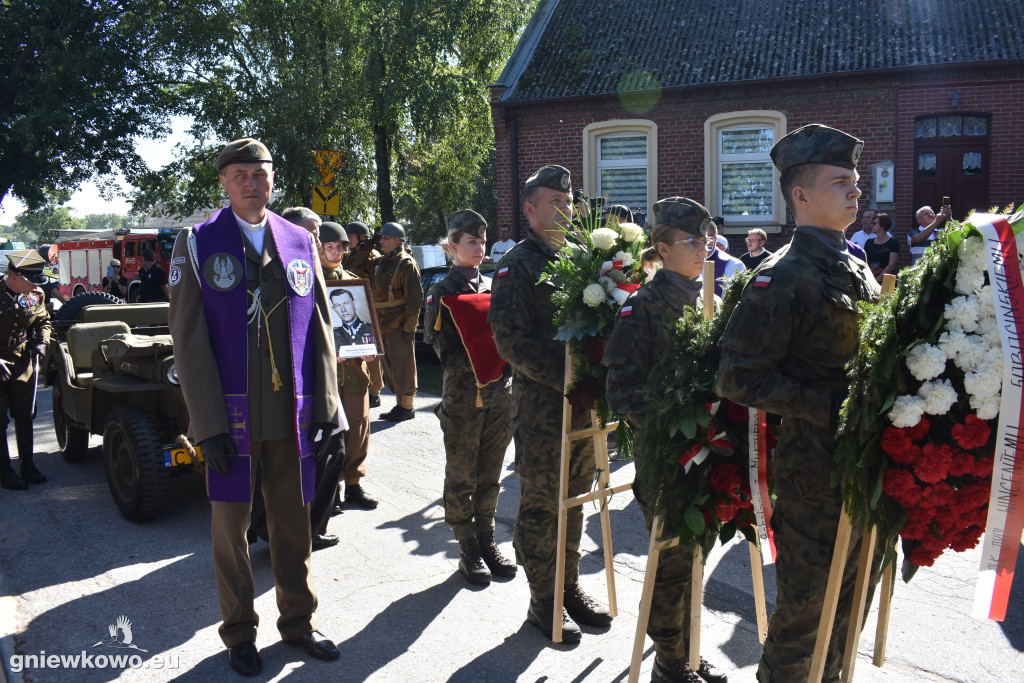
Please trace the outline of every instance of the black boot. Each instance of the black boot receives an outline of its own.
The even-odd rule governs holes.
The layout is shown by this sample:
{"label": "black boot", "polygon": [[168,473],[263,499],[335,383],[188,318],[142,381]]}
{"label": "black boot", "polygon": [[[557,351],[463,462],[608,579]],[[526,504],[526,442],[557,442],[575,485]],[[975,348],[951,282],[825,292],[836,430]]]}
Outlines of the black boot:
{"label": "black boot", "polygon": [[[542,600],[531,597],[527,618],[528,622],[538,628],[545,637],[551,639],[553,635],[553,626],[554,602],[552,597]],[[562,612],[562,642],[571,644],[580,642],[582,633],[579,627],[569,616],[563,607]]]}
{"label": "black boot", "polygon": [[574,621],[580,624],[595,627],[605,627],[610,625],[612,620],[609,609],[584,593],[581,587],[577,583],[564,590],[564,604],[567,611]]}
{"label": "black boot", "polygon": [[15,433],[19,456],[21,477],[30,484],[38,484],[45,483],[48,479],[38,470],[33,461],[33,433],[31,420],[15,420]]}
{"label": "black boot", "polygon": [[0,488],[12,490],[23,490],[28,488],[28,484],[19,476],[13,470],[11,466],[6,435],[6,430],[0,436]]}
{"label": "black boot", "polygon": [[517,567],[515,563],[509,560],[502,555],[494,540],[494,535],[492,530],[484,533],[477,533],[476,536],[480,551],[480,555],[494,576],[503,577],[512,577],[516,575],[517,571]]}
{"label": "black boot", "polygon": [[345,491],[345,502],[364,509],[374,509],[378,507],[379,501],[366,494],[359,482],[352,484],[346,484]]}
{"label": "black boot", "polygon": [[480,549],[475,536],[459,541],[460,547],[459,572],[463,574],[469,582],[475,585],[488,585],[491,580],[491,574],[481,557]]}
{"label": "black boot", "polygon": [[695,671],[689,668],[685,659],[679,660],[672,660],[665,658],[660,654],[656,654],[655,660],[652,672],[651,683],[704,683]]}

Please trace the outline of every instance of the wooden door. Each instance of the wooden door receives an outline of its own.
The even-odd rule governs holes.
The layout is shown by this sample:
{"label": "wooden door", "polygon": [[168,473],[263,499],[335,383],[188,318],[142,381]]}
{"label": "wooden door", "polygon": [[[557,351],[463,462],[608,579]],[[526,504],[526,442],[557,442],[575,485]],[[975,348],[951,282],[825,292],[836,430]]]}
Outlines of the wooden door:
{"label": "wooden door", "polygon": [[914,214],[919,207],[927,205],[938,211],[944,195],[950,197],[954,218],[961,219],[972,210],[984,211],[988,210],[990,156],[988,116],[979,114],[945,114],[918,118],[915,128],[915,165],[913,206],[901,213],[908,216],[909,225],[916,225]]}

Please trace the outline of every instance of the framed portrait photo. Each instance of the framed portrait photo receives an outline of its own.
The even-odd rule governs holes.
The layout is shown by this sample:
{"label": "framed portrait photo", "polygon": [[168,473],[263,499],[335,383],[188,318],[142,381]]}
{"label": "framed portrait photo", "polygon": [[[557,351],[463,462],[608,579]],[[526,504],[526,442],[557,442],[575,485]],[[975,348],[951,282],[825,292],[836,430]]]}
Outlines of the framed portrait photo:
{"label": "framed portrait photo", "polygon": [[382,340],[373,303],[369,280],[359,280],[330,280],[326,282],[326,287],[338,360],[383,354]]}

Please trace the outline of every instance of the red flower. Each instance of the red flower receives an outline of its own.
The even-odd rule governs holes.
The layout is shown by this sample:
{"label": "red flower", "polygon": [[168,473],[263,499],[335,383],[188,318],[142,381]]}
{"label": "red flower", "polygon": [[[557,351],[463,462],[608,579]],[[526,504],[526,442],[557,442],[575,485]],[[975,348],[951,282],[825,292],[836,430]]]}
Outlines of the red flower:
{"label": "red flower", "polygon": [[709,482],[714,491],[720,493],[728,493],[734,491],[740,487],[741,480],[738,468],[735,464],[728,463],[718,465],[713,468],[709,477]]}
{"label": "red flower", "polygon": [[596,378],[591,376],[586,376],[577,381],[573,387],[565,396],[570,403],[575,414],[580,415],[584,415],[588,412],[593,409],[597,399],[604,394],[604,384]]}
{"label": "red flower", "polygon": [[[956,492],[952,487],[944,482],[923,489],[924,493],[920,502],[920,507],[925,508],[938,508],[942,506],[950,505],[955,500]],[[938,514],[938,510],[936,512],[932,514]]]}
{"label": "red flower", "polygon": [[981,483],[973,483],[957,491],[957,499],[959,503],[966,510],[971,510],[988,505],[990,494],[989,487]]}
{"label": "red flower", "polygon": [[936,553],[923,546],[919,546],[913,550],[908,558],[911,564],[921,567],[928,567],[933,566],[935,560],[941,555],[941,551]]}
{"label": "red flower", "polygon": [[909,508],[917,504],[924,492],[917,484],[910,471],[901,469],[889,469],[883,475],[883,491],[901,506]]}
{"label": "red flower", "polygon": [[977,460],[974,467],[973,476],[980,479],[988,478],[992,476],[994,461],[994,457],[990,456],[989,457]]}
{"label": "red flower", "polygon": [[922,481],[928,483],[938,483],[948,476],[952,458],[952,449],[948,446],[929,443],[922,448],[922,457],[914,464],[914,474]]}
{"label": "red flower", "polygon": [[966,415],[963,425],[958,424],[953,426],[952,431],[953,437],[960,446],[965,449],[980,448],[987,444],[990,437],[991,431],[986,421],[981,419],[975,414]]}
{"label": "red flower", "polygon": [[714,517],[711,511],[706,508],[700,508],[706,527],[711,527]]}
{"label": "red flower", "polygon": [[930,429],[930,424],[926,418],[922,417],[919,423],[913,427],[907,429],[911,439],[916,441],[925,437]]}
{"label": "red flower", "polygon": [[606,341],[593,337],[589,337],[583,342],[582,349],[583,353],[592,365],[597,365],[601,364],[604,352]]}
{"label": "red flower", "polygon": [[[881,446],[884,452],[891,457],[901,454],[914,446],[907,430],[889,426],[883,432],[881,438]],[[903,462],[901,459],[896,461]]]}
{"label": "red flower", "polygon": [[890,454],[890,459],[894,462],[906,465],[912,465],[920,459],[922,452],[921,447],[910,442],[908,448],[902,452]]}
{"label": "red flower", "polygon": [[955,535],[950,541],[950,547],[957,552],[964,552],[976,547],[984,530],[977,526],[972,526],[961,532]]}
{"label": "red flower", "polygon": [[734,501],[730,498],[721,498],[715,504],[715,513],[720,521],[724,523],[730,522],[736,517],[738,510]]}
{"label": "red flower", "polygon": [[952,456],[952,461],[949,470],[949,475],[954,477],[970,475],[973,474],[975,463],[975,458],[970,454],[960,450],[954,450]]}

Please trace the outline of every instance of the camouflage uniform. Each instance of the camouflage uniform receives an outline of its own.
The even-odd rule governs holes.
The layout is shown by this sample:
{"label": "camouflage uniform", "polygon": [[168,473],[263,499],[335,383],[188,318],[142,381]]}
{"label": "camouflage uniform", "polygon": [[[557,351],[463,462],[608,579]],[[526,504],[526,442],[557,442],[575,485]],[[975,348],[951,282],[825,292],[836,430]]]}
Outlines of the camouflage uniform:
{"label": "camouflage uniform", "polygon": [[[459,541],[494,530],[494,517],[500,487],[499,483],[504,454],[511,440],[511,369],[506,365],[502,378],[478,389],[483,407],[477,407],[478,388],[476,378],[450,312],[441,310],[441,297],[490,291],[489,281],[481,277],[477,282],[471,282],[455,267],[449,275],[434,285],[428,293],[424,322],[425,340],[432,345],[440,360],[444,371],[442,400],[435,409],[443,430],[446,455],[444,494],[445,521]],[[440,330],[434,328],[440,314]]]}
{"label": "camouflage uniform", "polygon": [[[606,392],[610,407],[616,413],[627,418],[637,429],[634,439],[634,455],[637,471],[633,491],[644,517],[646,529],[651,528],[657,491],[644,487],[641,472],[650,464],[640,427],[649,408],[644,392],[649,375],[659,356],[671,343],[669,328],[682,314],[685,306],[703,308],[699,281],[692,280],[693,289],[685,289],[674,282],[680,275],[659,270],[652,280],[627,299],[608,341],[603,360],[608,367]],[[690,601],[693,545],[679,545],[660,552],[647,632],[659,653],[671,661],[687,657],[688,632],[685,627]],[[679,533],[674,529],[665,529],[665,537]]]}
{"label": "camouflage uniform", "polygon": [[402,335],[415,333],[423,298],[419,268],[414,258],[405,252],[404,245],[399,245],[381,258],[377,265],[372,281],[373,297],[384,347],[383,367],[385,380],[396,395],[399,406],[412,410],[417,386],[417,381],[414,351],[414,341],[405,341]]}
{"label": "camouflage uniform", "polygon": [[[721,340],[721,392],[732,401],[778,414],[784,418],[774,460],[777,501],[772,520],[777,549],[777,606],[772,615],[757,678],[763,683],[807,680],[842,503],[839,489],[830,485],[836,443],[834,422],[840,402],[849,389],[844,367],[859,348],[857,301],[876,299],[879,288],[865,263],[848,255],[842,233],[800,225],[789,243],[761,265],[758,279],[748,284]],[[823,680],[838,680],[848,627],[860,544],[859,531],[854,529]]]}
{"label": "camouflage uniform", "polygon": [[[532,232],[502,258],[495,275],[489,318],[499,353],[512,367],[512,397],[516,438],[521,442],[522,452],[517,456],[516,471],[521,481],[521,497],[514,534],[514,544],[518,563],[524,565],[533,598],[542,600],[551,599],[555,590],[556,546],[564,381],[565,344],[554,339],[556,331],[553,321],[556,309],[551,299],[555,287],[548,282],[538,283],[541,273],[555,258],[556,250],[545,244]],[[573,444],[570,461],[568,496],[580,495],[591,488],[594,460],[592,439],[582,439]],[[582,509],[578,506],[568,510],[565,588],[577,583],[580,538],[582,533]],[[575,429],[589,426],[589,417],[573,414],[571,427]]]}

